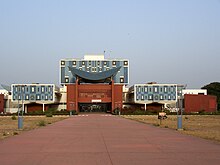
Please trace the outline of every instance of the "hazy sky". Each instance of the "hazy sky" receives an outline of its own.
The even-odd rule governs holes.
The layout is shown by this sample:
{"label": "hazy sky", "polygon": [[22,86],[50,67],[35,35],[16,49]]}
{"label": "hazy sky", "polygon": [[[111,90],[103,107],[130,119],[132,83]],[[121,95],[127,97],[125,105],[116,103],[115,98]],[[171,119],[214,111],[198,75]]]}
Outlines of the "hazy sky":
{"label": "hazy sky", "polygon": [[0,0],[0,55],[1,59],[0,68],[0,83],[9,85],[12,83],[30,83],[34,82],[59,84],[59,60],[63,58],[83,58],[84,54],[102,54],[105,49],[107,58],[126,58],[130,60],[130,85],[152,81],[160,83],[172,83],[187,84],[188,88],[198,88],[214,81],[220,81],[220,0],[109,0]]}

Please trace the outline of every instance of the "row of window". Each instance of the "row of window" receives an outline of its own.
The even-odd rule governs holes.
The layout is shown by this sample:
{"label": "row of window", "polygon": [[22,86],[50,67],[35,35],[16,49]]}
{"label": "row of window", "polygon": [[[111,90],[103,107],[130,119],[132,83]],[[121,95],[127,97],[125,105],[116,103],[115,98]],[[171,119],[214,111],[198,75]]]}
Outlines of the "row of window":
{"label": "row of window", "polygon": [[[97,67],[98,68],[94,67],[87,67],[87,69],[83,68],[84,67],[79,67],[79,70],[81,70],[89,72],[100,72],[109,70],[109,68],[108,66],[105,70],[105,68]],[[70,71],[70,70],[69,69],[69,71]]]}
{"label": "row of window", "polygon": [[[68,77],[65,78],[65,83],[69,83],[70,82]],[[124,83],[124,78],[122,77],[120,77],[120,83]]]}
{"label": "row of window", "polygon": [[164,93],[162,92],[167,93],[175,93],[176,91],[176,86],[161,86],[163,87],[155,86],[137,86],[136,89],[137,92],[140,93]]}
{"label": "row of window", "polygon": [[[102,61],[104,62],[98,61],[94,61],[96,64],[95,65],[99,66],[101,63],[105,66],[111,62],[109,61]],[[87,63],[89,65],[93,64],[92,63],[92,61],[80,61],[82,66],[86,64]],[[112,61],[112,65],[115,66],[117,62],[121,62],[119,61]],[[78,61],[72,61],[72,65],[75,66],[76,66],[77,62]],[[128,61],[125,61],[123,62],[124,66],[128,66]],[[66,62],[65,61],[61,61],[61,65],[64,66]]]}
{"label": "row of window", "polygon": [[27,95],[27,94],[23,96],[25,98],[22,98],[22,95],[17,95],[19,96],[15,95],[13,96],[13,100],[32,100],[30,101],[39,100],[48,100],[52,101],[53,100],[53,96],[51,95],[42,95],[38,94],[34,95]]}
{"label": "row of window", "polygon": [[53,87],[51,86],[23,86],[19,87],[21,86],[16,86],[15,85],[14,90],[17,94],[18,91],[19,93],[22,92],[27,93],[31,92],[29,93],[34,93],[38,92],[45,93],[49,92],[50,94],[53,90]]}
{"label": "row of window", "polygon": [[136,99],[137,101],[140,100],[176,100],[176,96],[172,95],[137,95]]}

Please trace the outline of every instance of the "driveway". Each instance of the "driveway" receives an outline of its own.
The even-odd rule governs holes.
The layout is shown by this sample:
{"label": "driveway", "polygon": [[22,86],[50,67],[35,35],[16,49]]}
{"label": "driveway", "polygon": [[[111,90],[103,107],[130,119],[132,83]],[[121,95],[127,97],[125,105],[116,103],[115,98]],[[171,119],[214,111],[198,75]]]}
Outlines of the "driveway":
{"label": "driveway", "polygon": [[147,164],[152,165],[220,165],[220,144],[214,142],[182,134],[176,131],[163,128],[154,127],[149,125],[107,114],[85,114],[83,115],[74,116],[59,122],[34,130],[22,133],[23,134],[15,136],[0,141],[0,164],[3,165],[87,165],[145,165]]}

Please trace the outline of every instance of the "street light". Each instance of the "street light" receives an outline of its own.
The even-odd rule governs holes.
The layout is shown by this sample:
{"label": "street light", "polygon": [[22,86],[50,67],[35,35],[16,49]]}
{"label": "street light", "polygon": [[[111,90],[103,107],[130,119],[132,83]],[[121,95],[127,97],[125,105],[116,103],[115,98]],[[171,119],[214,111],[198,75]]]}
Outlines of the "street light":
{"label": "street light", "polygon": [[[24,92],[22,88],[23,87],[24,89],[24,85],[22,86],[22,85],[18,85],[18,90],[19,88],[18,93],[18,129],[22,129],[23,127],[23,117],[24,105],[23,100],[24,102],[23,93]],[[20,114],[20,107],[19,100],[21,97],[22,105],[22,111]]]}
{"label": "street light", "polygon": [[[176,107],[178,107],[177,116],[177,130],[182,130],[182,93],[178,98],[177,102],[178,106]],[[180,110],[180,114],[179,116],[179,112]]]}

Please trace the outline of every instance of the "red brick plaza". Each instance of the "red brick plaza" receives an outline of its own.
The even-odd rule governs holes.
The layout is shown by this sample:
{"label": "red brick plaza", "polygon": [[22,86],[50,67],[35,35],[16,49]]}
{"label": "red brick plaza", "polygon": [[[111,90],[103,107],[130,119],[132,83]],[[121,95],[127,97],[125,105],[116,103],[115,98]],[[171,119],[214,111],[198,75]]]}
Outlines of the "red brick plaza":
{"label": "red brick plaza", "polygon": [[106,114],[86,114],[71,117],[67,119],[45,127],[23,133],[17,136],[5,139],[0,142],[0,165],[15,165],[19,164],[26,165],[47,165],[51,164],[56,165],[138,165],[144,165],[148,164],[157,165],[219,165],[220,159],[220,144],[194,137],[185,135],[173,130],[160,128],[155,127],[134,121],[125,119],[119,117]]}

